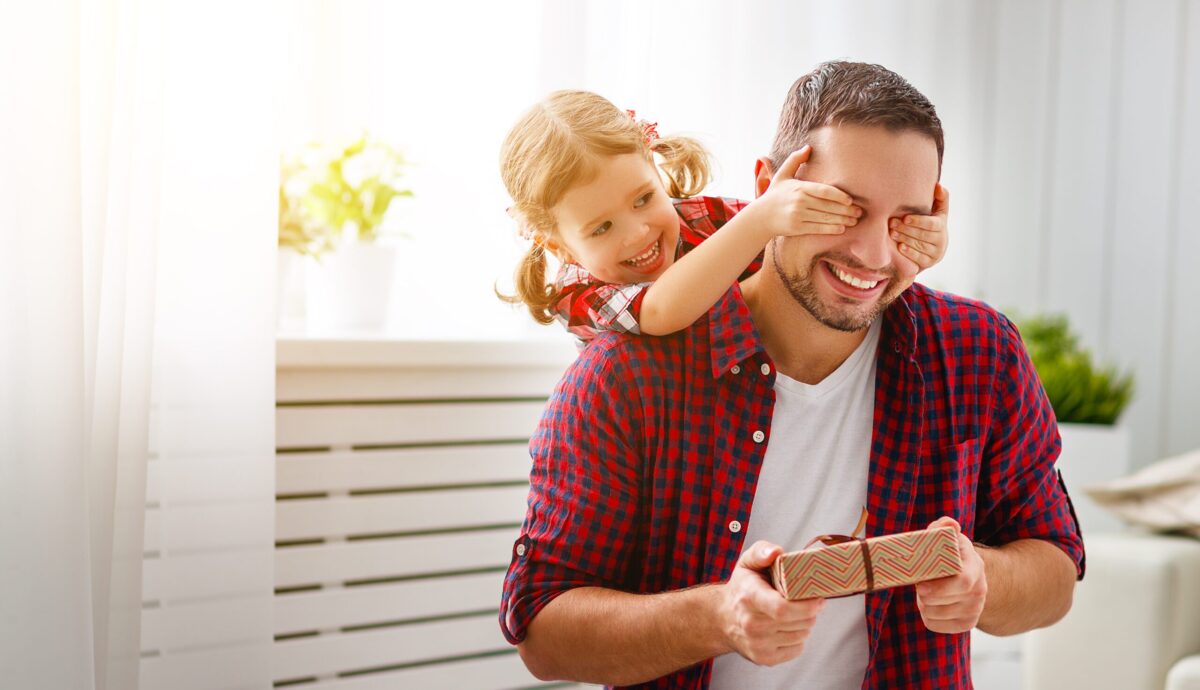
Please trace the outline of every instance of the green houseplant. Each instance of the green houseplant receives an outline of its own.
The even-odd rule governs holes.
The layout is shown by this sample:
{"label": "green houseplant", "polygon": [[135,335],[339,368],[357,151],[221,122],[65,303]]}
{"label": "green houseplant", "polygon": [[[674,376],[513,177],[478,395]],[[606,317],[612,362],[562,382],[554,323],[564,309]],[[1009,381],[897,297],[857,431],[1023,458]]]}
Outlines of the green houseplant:
{"label": "green houseplant", "polygon": [[1113,365],[1103,366],[1098,363],[1090,351],[1082,347],[1076,334],[1071,331],[1066,317],[1062,315],[1041,315],[1019,321],[1019,328],[1059,423],[1114,425],[1133,396],[1133,378],[1131,373],[1120,373]]}

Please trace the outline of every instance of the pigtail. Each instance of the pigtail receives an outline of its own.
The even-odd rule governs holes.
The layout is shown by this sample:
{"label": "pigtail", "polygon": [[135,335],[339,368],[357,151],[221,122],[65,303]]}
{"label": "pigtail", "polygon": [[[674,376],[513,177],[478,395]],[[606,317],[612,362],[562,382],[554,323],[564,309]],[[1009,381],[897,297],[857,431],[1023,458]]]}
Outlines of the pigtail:
{"label": "pigtail", "polygon": [[660,168],[666,173],[668,180],[668,195],[673,198],[686,198],[698,195],[707,185],[710,179],[710,160],[708,152],[697,140],[682,136],[670,136],[652,140],[649,145],[652,151],[662,157]]}
{"label": "pigtail", "polygon": [[547,325],[553,321],[553,307],[560,298],[559,292],[546,283],[546,273],[547,263],[544,249],[540,243],[533,242],[516,269],[514,276],[515,295],[506,295],[495,289],[496,294],[502,301],[512,304],[524,304],[528,309],[533,319],[540,324]]}

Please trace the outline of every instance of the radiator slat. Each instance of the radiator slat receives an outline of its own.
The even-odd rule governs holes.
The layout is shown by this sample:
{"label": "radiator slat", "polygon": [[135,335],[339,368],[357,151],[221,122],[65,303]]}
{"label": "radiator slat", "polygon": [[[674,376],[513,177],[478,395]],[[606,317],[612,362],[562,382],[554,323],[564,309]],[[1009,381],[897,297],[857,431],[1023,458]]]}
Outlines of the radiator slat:
{"label": "radiator slat", "polygon": [[531,463],[526,442],[511,444],[371,451],[311,453],[280,456],[277,466],[277,494],[295,494],[316,492],[448,485],[456,483],[481,483],[501,481],[527,481]]}
{"label": "radiator slat", "polygon": [[513,546],[519,535],[519,528],[513,527],[467,532],[283,548],[276,550],[275,571],[276,588],[283,588],[344,581],[374,579],[507,566],[510,560]]}
{"label": "radiator slat", "polygon": [[323,499],[308,499],[281,501],[276,503],[276,538],[280,541],[301,540],[333,536],[381,534],[514,523],[523,520],[528,486],[508,487],[419,492]]}
{"label": "radiator slat", "polygon": [[323,447],[399,445],[527,439],[534,430],[544,405],[543,401],[518,401],[514,402],[484,402],[316,406],[278,408],[276,417],[277,447],[282,449]]}

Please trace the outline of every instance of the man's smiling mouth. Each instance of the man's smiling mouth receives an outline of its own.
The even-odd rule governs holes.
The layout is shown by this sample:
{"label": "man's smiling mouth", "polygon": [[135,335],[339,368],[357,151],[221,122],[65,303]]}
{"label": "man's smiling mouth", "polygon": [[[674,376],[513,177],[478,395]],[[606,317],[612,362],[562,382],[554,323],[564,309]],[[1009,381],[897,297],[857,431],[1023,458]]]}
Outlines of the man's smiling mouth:
{"label": "man's smiling mouth", "polygon": [[855,277],[850,274],[843,271],[835,266],[831,266],[832,270],[838,279],[847,284],[853,287],[866,290],[872,289],[878,285],[880,281],[866,281]]}

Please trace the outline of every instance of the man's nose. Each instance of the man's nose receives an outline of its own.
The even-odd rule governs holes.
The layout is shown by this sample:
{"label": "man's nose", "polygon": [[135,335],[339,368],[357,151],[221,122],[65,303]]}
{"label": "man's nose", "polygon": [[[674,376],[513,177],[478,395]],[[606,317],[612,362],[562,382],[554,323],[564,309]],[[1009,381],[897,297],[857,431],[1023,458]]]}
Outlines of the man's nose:
{"label": "man's nose", "polygon": [[864,266],[871,269],[882,269],[893,264],[892,242],[890,238],[889,224],[890,218],[872,218],[865,221],[861,220],[856,226],[847,229],[846,234],[850,241],[849,252],[854,257]]}

